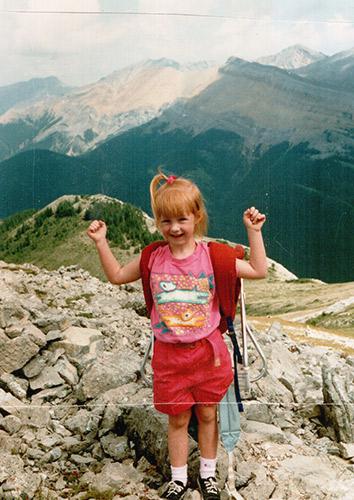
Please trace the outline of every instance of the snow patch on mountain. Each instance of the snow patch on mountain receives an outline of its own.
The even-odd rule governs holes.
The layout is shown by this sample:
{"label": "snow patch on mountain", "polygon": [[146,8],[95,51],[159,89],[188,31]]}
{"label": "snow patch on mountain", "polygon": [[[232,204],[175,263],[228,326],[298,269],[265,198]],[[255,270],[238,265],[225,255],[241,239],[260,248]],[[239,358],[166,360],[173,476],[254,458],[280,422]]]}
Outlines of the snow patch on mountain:
{"label": "snow patch on mountain", "polygon": [[327,57],[324,53],[318,52],[312,50],[304,46],[298,44],[284,49],[278,53],[260,58],[255,61],[265,65],[272,65],[284,69],[293,69],[305,66],[312,63],[323,59]]}

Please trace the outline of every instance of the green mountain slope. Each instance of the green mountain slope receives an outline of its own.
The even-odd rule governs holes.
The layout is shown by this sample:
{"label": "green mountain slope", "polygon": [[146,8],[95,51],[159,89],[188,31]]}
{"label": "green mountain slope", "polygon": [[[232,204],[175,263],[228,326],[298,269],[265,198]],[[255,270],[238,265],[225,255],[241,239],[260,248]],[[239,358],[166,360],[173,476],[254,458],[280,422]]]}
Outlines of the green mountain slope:
{"label": "green mountain slope", "polygon": [[104,280],[104,274],[101,268],[95,246],[86,234],[91,219],[104,219],[109,227],[107,237],[114,252],[123,263],[150,242],[159,237],[158,233],[151,233],[142,212],[135,207],[100,195],[94,196],[63,196],[42,210],[38,211],[29,210],[12,215],[0,223],[0,259],[7,262],[20,263],[26,262],[49,269],[56,269],[61,266],[78,265]]}

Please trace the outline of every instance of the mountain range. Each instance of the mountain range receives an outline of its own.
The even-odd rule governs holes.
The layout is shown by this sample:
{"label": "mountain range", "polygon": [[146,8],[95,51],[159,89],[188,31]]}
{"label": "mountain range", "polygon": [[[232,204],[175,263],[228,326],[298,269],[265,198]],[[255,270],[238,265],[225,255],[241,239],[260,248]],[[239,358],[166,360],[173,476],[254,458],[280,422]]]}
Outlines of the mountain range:
{"label": "mountain range", "polygon": [[[72,126],[65,127],[65,120],[52,116],[50,110],[40,118],[47,125],[36,134],[36,121],[29,119],[26,125],[30,131],[32,122],[32,139],[26,138],[20,117],[24,110],[34,109],[33,104],[19,103],[0,117],[0,138],[5,152],[4,132],[13,139],[11,146],[14,154],[0,164],[0,218],[29,207],[40,208],[63,194],[93,194],[99,192],[128,201],[149,211],[148,183],[161,164],[166,171],[191,176],[201,187],[208,205],[211,235],[246,243],[242,222],[242,212],[249,205],[257,205],[268,217],[264,231],[268,255],[299,276],[317,277],[327,281],[348,281],[354,279],[353,269],[348,265],[354,252],[354,238],[349,228],[353,221],[352,188],[354,181],[354,98],[351,90],[350,67],[354,68],[354,56],[349,52],[330,57],[314,55],[315,62],[293,70],[279,68],[271,64],[247,61],[232,57],[220,68],[204,63],[195,67],[184,67],[170,60],[151,61],[113,74],[80,92],[76,88],[56,102],[65,102],[71,98],[73,119],[75,98],[80,126],[85,129],[85,104],[89,116],[93,108],[102,110],[102,116],[113,118],[115,111],[106,99],[100,100],[103,88],[111,88],[107,95],[113,95],[113,82],[119,81],[117,95],[126,97],[117,100],[117,114],[138,113],[137,108],[153,110],[145,120],[140,117],[133,126],[134,119],[123,128],[97,132],[98,139],[87,140],[85,152],[74,157]],[[335,58],[339,76],[336,84],[322,80],[313,73],[308,77],[304,74],[317,65],[333,64]],[[66,130],[71,149],[57,153],[54,146],[60,135],[54,131],[60,124]],[[299,63],[299,46],[289,51]],[[16,145],[16,134],[21,137],[22,153]],[[92,116],[92,121],[98,129],[101,121]],[[12,114],[20,121],[5,122]],[[289,54],[288,66],[296,67]]]}
{"label": "mountain range", "polygon": [[[123,131],[145,123],[158,115],[178,98],[190,98],[197,94],[218,77],[218,67],[205,62],[183,66],[172,60],[161,59],[144,61],[142,63],[124,68],[94,83],[80,88],[70,89],[64,94],[58,95],[55,91],[58,86],[58,81],[50,80],[51,86],[46,95],[39,94],[37,99],[27,97],[25,92],[23,100],[19,100],[0,116],[0,161],[9,157],[18,152],[34,147],[48,149],[72,156],[78,155],[95,147],[99,144]],[[26,87],[36,86],[36,82],[31,80]],[[1,104],[1,87],[0,89],[0,106]]]}

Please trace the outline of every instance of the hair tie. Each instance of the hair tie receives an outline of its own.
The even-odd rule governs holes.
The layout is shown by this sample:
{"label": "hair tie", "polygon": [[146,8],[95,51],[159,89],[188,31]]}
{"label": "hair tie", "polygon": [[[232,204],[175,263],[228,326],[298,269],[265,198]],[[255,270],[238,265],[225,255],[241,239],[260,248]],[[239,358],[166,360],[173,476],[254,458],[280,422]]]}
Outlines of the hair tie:
{"label": "hair tie", "polygon": [[172,175],[170,175],[167,179],[167,184],[173,184],[173,183],[177,178],[176,176]]}

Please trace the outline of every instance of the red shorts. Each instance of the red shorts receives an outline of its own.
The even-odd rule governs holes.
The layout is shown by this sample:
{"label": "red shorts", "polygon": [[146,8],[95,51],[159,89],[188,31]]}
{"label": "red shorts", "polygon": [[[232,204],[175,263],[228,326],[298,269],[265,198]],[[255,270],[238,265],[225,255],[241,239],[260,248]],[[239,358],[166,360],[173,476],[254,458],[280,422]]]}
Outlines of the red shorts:
{"label": "red shorts", "polygon": [[[180,344],[167,343],[155,340],[152,364],[154,375],[153,379],[154,401],[155,408],[160,412],[171,415],[176,415],[190,408],[196,404],[216,404],[220,402],[233,380],[233,374],[230,355],[220,332],[216,330],[207,338],[188,344]],[[216,354],[220,361],[219,366],[215,366]]]}

